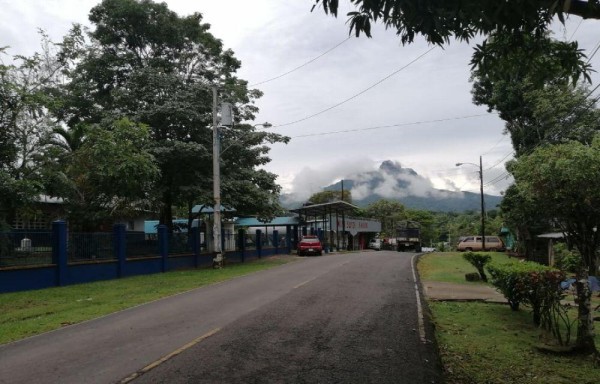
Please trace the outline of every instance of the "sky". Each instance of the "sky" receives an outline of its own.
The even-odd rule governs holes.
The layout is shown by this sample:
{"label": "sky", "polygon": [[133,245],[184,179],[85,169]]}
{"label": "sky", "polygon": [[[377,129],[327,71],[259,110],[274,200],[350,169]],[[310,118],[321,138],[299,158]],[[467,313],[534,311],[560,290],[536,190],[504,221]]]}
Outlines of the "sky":
{"label": "sky", "polygon": [[[260,110],[253,124],[268,122],[273,125],[269,130],[292,137],[288,144],[273,144],[270,154],[271,162],[264,168],[276,174],[284,192],[307,198],[325,186],[358,173],[376,170],[384,160],[392,160],[430,180],[435,188],[457,191],[479,192],[478,158],[482,157],[484,190],[486,194],[500,195],[510,184],[503,164],[513,156],[510,138],[504,134],[504,124],[496,115],[472,103],[469,62],[476,40],[469,43],[454,41],[442,48],[429,45],[420,37],[412,44],[403,46],[394,32],[375,25],[372,38],[349,36],[346,13],[351,7],[342,0],[338,19],[327,15],[320,9],[310,12],[314,0],[166,0],[169,8],[182,16],[197,12],[203,13],[203,22],[211,24],[211,33],[222,41],[243,64],[237,75],[265,93],[256,103]],[[99,0],[0,0],[0,46],[9,46],[9,54],[31,54],[40,48],[39,28],[45,30],[53,41],[60,41],[74,22],[89,26],[88,13]],[[589,54],[598,44],[600,21],[570,17],[564,26],[557,21],[553,26],[556,39],[577,41]],[[591,60],[592,67],[600,67],[599,55]],[[593,74],[594,87],[600,80],[600,75]]]}

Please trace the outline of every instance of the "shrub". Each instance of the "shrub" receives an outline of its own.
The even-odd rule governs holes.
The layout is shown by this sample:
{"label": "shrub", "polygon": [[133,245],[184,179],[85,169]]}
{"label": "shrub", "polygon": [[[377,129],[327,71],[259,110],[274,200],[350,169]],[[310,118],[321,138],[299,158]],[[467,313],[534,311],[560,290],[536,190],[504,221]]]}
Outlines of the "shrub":
{"label": "shrub", "polygon": [[485,265],[491,261],[491,256],[478,253],[468,252],[463,255],[464,259],[474,266],[477,270],[482,280],[486,282],[488,281],[484,269]]}
{"label": "shrub", "polygon": [[569,250],[566,243],[556,243],[553,247],[556,268],[568,272],[574,273],[578,273],[582,265],[582,261],[581,256],[577,250]]}
{"label": "shrub", "polygon": [[[551,334],[561,345],[569,342],[572,324],[567,315],[567,311],[560,301],[566,296],[559,284],[566,279],[565,272],[533,262],[523,262],[499,265],[493,264],[488,266],[492,284],[506,297],[511,308],[516,311],[521,303],[530,305],[533,312],[533,322]],[[566,329],[566,336],[561,332]]]}

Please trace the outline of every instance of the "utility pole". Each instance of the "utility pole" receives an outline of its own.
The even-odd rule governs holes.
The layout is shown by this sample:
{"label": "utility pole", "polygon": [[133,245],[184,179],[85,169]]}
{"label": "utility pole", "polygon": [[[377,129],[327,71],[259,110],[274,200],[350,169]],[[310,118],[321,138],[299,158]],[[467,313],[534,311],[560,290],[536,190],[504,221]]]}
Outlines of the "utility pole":
{"label": "utility pole", "polygon": [[482,156],[480,156],[479,168],[480,184],[481,206],[481,220],[482,242],[482,248],[484,252],[486,250],[485,233],[485,207],[484,203],[483,182],[483,177],[482,160]]}
{"label": "utility pole", "polygon": [[213,196],[214,200],[213,217],[214,221],[213,226],[213,236],[215,257],[213,260],[215,265],[220,268],[223,267],[223,261],[221,245],[221,204],[220,181],[220,150],[218,121],[217,110],[218,99],[217,92],[217,86],[212,86],[213,100]]}
{"label": "utility pole", "polygon": [[[481,226],[482,246],[482,250],[486,251],[485,240],[485,207],[484,203],[483,182],[482,156],[480,156],[480,161],[478,166],[479,168],[480,188],[481,210]],[[477,166],[477,164],[471,163],[456,163],[456,166],[460,166],[466,164]]]}

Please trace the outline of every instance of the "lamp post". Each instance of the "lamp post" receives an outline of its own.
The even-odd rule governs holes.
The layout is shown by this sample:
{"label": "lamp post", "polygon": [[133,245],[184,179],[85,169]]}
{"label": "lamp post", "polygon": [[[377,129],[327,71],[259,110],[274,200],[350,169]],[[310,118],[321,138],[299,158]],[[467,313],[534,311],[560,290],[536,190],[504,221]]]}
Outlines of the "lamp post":
{"label": "lamp post", "polygon": [[479,165],[472,163],[464,163],[466,162],[456,163],[456,167],[466,164],[477,166],[479,167],[480,188],[481,206],[481,225],[482,247],[483,252],[486,250],[485,241],[485,208],[484,204],[483,181],[482,158],[480,155],[480,160]]}
{"label": "lamp post", "polygon": [[[213,197],[214,201],[213,216],[214,221],[213,226],[213,236],[215,256],[213,262],[217,267],[222,268],[224,259],[223,254],[221,238],[222,225],[221,224],[222,219],[221,214],[221,181],[220,168],[221,148],[217,110],[218,98],[217,87],[212,87],[213,97],[213,175]],[[229,126],[233,125],[233,114],[231,110],[231,105],[223,102],[221,116],[221,126]],[[270,123],[267,122],[253,126],[262,126],[268,128],[273,125]],[[228,146],[223,152],[229,148]]]}

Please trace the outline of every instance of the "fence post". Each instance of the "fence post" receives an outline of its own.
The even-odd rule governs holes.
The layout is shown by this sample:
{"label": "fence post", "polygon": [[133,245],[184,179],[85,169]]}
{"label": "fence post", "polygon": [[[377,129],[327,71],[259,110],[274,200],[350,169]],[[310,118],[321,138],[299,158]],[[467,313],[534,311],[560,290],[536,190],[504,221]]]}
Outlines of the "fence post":
{"label": "fence post", "polygon": [[118,263],[118,267],[117,274],[119,278],[124,277],[126,273],[126,229],[125,224],[115,224],[113,227],[113,238],[114,254],[117,259]]}
{"label": "fence post", "polygon": [[238,232],[238,244],[241,254],[241,263],[245,262],[245,244],[246,246],[245,237],[245,233],[244,229],[239,229]]}
{"label": "fence post", "polygon": [[286,244],[287,254],[290,254],[291,252],[291,242],[292,236],[291,230],[292,230],[290,225],[287,225],[286,228],[286,236],[285,241],[286,239]]}
{"label": "fence post", "polygon": [[66,222],[62,220],[52,222],[52,242],[53,244],[52,249],[53,259],[57,265],[57,286],[64,286],[68,284],[67,277],[68,270],[67,259],[67,239]]}
{"label": "fence post", "polygon": [[157,229],[159,244],[159,250],[161,257],[161,271],[165,273],[167,269],[168,251],[169,247],[168,246],[168,233],[166,225],[160,224]]}
{"label": "fence post", "polygon": [[194,255],[194,267],[198,269],[198,265],[200,253],[200,232],[198,227],[192,227],[190,232],[191,240],[191,245]]}
{"label": "fence post", "polygon": [[293,236],[292,240],[293,242],[291,251],[295,250],[297,248],[298,240],[299,242],[298,236],[299,232],[298,231],[299,229],[297,225],[294,225],[293,228]]}
{"label": "fence post", "polygon": [[256,247],[258,258],[261,258],[262,250],[262,236],[261,238],[262,233],[260,229],[257,229],[256,232]]}
{"label": "fence post", "polygon": [[279,254],[279,232],[278,230],[274,230],[272,235],[273,237],[273,243],[275,247],[275,254]]}

